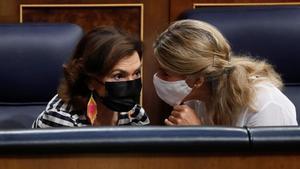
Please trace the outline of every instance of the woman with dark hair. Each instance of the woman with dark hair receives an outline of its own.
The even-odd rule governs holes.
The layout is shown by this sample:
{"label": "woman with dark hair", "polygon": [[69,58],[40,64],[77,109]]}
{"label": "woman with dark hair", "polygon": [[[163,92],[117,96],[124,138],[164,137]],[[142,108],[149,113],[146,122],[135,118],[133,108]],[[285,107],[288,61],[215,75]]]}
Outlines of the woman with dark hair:
{"label": "woman with dark hair", "polygon": [[45,109],[38,117],[33,124],[33,128],[62,127],[73,127],[107,125],[145,125],[149,124],[149,120],[143,108],[138,104],[140,96],[141,87],[141,57],[142,55],[141,42],[121,31],[111,27],[100,27],[94,29],[89,32],[82,38],[77,47],[73,56],[68,63],[63,66],[64,70],[64,76],[58,88],[58,94],[54,96]]}

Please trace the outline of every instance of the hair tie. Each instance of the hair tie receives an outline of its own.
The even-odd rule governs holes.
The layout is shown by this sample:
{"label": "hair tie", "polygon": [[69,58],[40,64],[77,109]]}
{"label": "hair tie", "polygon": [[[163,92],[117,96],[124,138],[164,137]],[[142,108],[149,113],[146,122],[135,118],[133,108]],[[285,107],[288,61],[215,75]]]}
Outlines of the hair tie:
{"label": "hair tie", "polygon": [[223,73],[227,75],[229,75],[235,68],[235,66],[230,66],[228,67],[224,67]]}

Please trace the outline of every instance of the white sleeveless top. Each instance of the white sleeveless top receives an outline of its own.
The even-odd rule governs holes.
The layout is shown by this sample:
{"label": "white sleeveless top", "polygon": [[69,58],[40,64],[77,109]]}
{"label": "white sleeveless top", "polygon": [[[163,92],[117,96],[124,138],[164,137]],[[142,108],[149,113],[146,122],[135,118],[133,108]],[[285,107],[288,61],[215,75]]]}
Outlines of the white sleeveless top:
{"label": "white sleeveless top", "polygon": [[[296,110],[294,105],[279,89],[269,82],[260,82],[255,85],[255,91],[256,95],[253,103],[253,107],[257,110],[253,113],[250,108],[245,108],[243,112],[239,115],[235,126],[238,127],[249,126],[247,127],[260,126],[279,126],[298,125],[296,118]],[[205,106],[202,101],[196,100],[191,100],[184,103],[194,109],[198,114],[198,116],[205,119],[207,116],[205,113]]]}
{"label": "white sleeveless top", "polygon": [[242,112],[237,120],[236,126],[279,126],[298,125],[296,115],[296,109],[293,103],[276,87],[272,83],[268,82],[261,82],[255,85],[255,92],[256,94],[253,105],[257,111],[253,112],[247,107],[244,112]]}

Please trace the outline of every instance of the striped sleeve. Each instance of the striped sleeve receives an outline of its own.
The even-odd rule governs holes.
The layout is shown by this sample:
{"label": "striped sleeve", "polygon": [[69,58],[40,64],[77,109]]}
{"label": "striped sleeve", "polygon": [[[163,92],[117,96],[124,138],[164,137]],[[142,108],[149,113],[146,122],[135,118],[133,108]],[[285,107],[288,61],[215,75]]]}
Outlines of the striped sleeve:
{"label": "striped sleeve", "polygon": [[53,97],[53,98],[48,104],[46,108],[37,118],[33,123],[32,128],[40,128],[59,127],[73,127],[75,126],[75,122],[72,118],[70,113],[67,113],[71,111],[71,107],[67,104],[63,103],[63,101],[57,95]]}
{"label": "striped sleeve", "polygon": [[131,116],[133,119],[131,121],[131,125],[146,125],[150,124],[150,121],[144,109],[139,105],[137,105],[134,112]]}
{"label": "striped sleeve", "polygon": [[37,119],[33,124],[32,128],[41,128],[58,127],[74,127],[74,122],[70,116],[66,116],[66,113],[50,111],[44,111]]}

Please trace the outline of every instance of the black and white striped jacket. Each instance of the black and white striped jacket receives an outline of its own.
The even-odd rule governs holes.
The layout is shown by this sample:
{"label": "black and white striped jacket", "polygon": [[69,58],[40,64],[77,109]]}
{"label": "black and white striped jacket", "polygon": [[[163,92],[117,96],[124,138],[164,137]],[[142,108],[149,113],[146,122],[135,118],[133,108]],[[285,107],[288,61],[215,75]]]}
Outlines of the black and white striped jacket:
{"label": "black and white striped jacket", "polygon": [[[33,123],[32,128],[38,128],[61,127],[78,127],[89,126],[91,125],[86,115],[82,113],[76,113],[76,112],[70,104],[65,103],[60,99],[58,95],[55,95],[52,99],[48,104],[46,108],[37,118]],[[117,125],[147,125],[151,122],[150,121],[143,108],[139,105],[135,105],[133,109],[132,110],[133,113],[129,116],[127,112],[120,112],[118,116],[118,120]]]}

